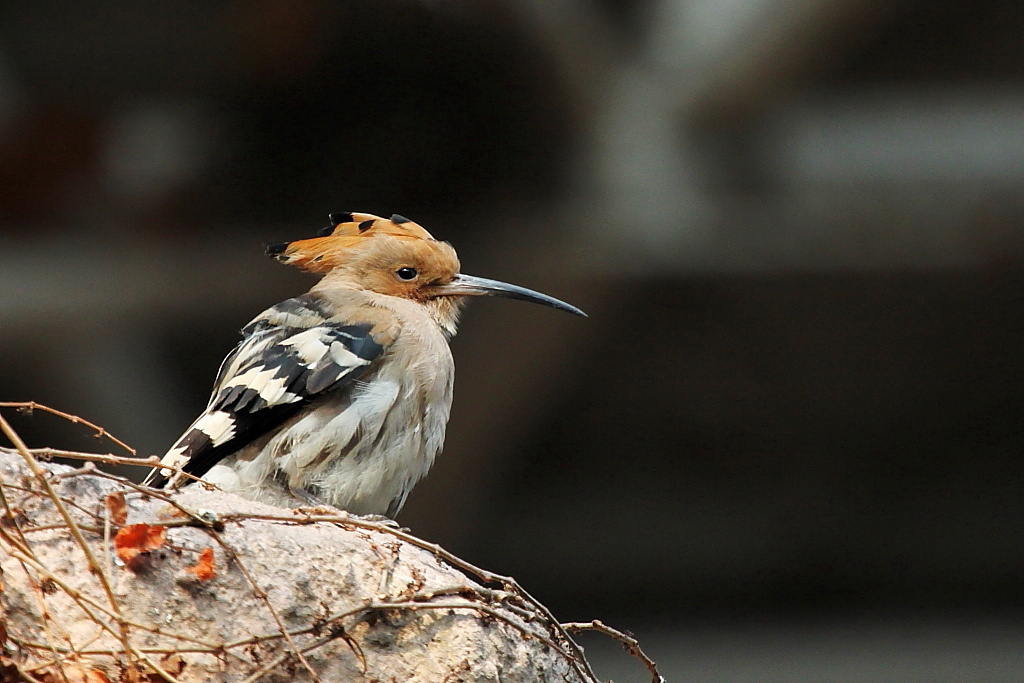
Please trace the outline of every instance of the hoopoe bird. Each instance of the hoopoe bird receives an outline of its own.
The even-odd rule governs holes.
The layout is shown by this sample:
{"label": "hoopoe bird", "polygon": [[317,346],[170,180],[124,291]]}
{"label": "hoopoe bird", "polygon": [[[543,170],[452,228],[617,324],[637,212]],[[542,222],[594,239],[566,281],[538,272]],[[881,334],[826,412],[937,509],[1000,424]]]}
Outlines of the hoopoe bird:
{"label": "hoopoe bird", "polygon": [[[208,406],[161,459],[161,466],[173,467],[246,498],[283,507],[326,504],[360,515],[396,516],[414,485],[426,474],[442,447],[452,399],[454,362],[447,342],[454,334],[465,297],[490,295],[530,301],[583,316],[582,310],[538,292],[501,282],[462,274],[455,250],[407,218],[344,213],[330,215],[331,225],[312,238],[269,246],[267,255],[323,277],[308,293],[270,307],[242,329],[243,340],[222,362]],[[146,482],[154,487],[177,488],[193,480],[159,466],[151,472]]]}

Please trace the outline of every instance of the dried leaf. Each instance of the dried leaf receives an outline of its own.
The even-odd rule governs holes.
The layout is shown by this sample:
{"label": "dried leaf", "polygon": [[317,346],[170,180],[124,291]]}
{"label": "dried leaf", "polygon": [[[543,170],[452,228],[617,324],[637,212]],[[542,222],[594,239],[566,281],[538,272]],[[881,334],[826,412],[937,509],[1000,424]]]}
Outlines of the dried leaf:
{"label": "dried leaf", "polygon": [[208,547],[201,551],[197,564],[191,567],[186,567],[185,571],[189,573],[200,581],[207,581],[213,578],[216,574],[213,564],[213,560],[214,556],[212,548]]}
{"label": "dried leaf", "polygon": [[138,665],[127,668],[123,673],[120,679],[121,683],[164,683],[165,679],[155,672],[149,671],[142,671]]}
{"label": "dried leaf", "polygon": [[162,668],[173,676],[178,676],[183,672],[186,666],[186,662],[179,653],[176,652],[162,657],[161,662]]}
{"label": "dried leaf", "polygon": [[127,509],[123,492],[118,491],[107,495],[104,500],[106,507],[110,514],[111,522],[117,526],[125,526],[127,519]]}
{"label": "dried leaf", "polygon": [[0,654],[0,681],[6,681],[8,680],[17,681],[20,676],[20,672],[16,663],[7,656]]}
{"label": "dried leaf", "polygon": [[87,683],[110,683],[108,677],[104,673],[97,669],[91,669],[86,672],[86,677]]}
{"label": "dried leaf", "polygon": [[163,546],[166,528],[158,525],[136,524],[121,528],[117,533],[114,539],[115,550],[118,558],[133,570],[139,569],[140,555]]}

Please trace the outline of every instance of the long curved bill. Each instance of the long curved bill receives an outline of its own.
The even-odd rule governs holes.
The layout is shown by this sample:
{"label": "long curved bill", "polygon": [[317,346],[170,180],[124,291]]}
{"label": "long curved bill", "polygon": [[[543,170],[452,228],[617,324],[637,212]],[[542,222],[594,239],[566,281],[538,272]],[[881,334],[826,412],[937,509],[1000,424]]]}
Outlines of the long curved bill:
{"label": "long curved bill", "polygon": [[537,303],[580,316],[587,317],[581,309],[550,296],[522,287],[494,280],[461,274],[457,274],[448,284],[438,286],[435,291],[440,296],[496,296]]}

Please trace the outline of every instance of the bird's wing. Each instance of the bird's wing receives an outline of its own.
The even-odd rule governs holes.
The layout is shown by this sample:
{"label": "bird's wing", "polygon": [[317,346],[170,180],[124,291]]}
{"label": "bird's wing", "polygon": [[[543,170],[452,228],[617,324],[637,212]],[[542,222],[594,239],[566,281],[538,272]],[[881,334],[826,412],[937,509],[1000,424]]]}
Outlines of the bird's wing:
{"label": "bird's wing", "polygon": [[[356,380],[383,352],[385,347],[373,338],[370,324],[352,324],[330,315],[322,301],[314,295],[304,295],[281,303],[264,312],[243,329],[244,339],[222,363],[210,401],[205,411],[184,433],[161,460],[162,465],[180,468],[199,478],[221,459],[277,428],[315,397]],[[179,484],[169,471],[156,468],[146,480],[155,487]]]}

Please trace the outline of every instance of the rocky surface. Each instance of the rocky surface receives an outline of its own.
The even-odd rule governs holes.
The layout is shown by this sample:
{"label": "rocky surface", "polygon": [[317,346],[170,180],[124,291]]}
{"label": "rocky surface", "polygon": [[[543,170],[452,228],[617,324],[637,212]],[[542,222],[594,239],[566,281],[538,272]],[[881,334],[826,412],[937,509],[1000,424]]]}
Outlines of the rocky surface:
{"label": "rocky surface", "polygon": [[[118,482],[44,463],[110,585],[121,616],[120,623],[95,571],[48,496],[17,453],[0,449],[0,483],[13,516],[2,509],[0,552],[3,653],[0,680],[20,669],[43,681],[62,681],[56,665],[41,666],[61,655],[68,680],[110,681],[167,680],[153,665],[177,681],[306,681],[315,679],[291,648],[294,643],[321,681],[392,681],[433,683],[463,681],[586,681],[583,663],[566,655],[572,648],[532,602],[508,586],[482,585],[433,551],[372,524],[308,520],[309,515],[263,505],[194,484],[173,498],[176,503],[214,523],[217,529],[201,526],[165,500],[145,496]],[[343,513],[327,509],[309,514],[343,520]],[[134,653],[126,657],[119,622]],[[292,644],[281,636],[280,625],[291,633]],[[126,496],[122,508],[116,493]]]}

